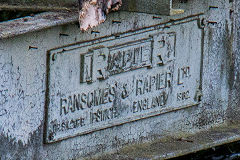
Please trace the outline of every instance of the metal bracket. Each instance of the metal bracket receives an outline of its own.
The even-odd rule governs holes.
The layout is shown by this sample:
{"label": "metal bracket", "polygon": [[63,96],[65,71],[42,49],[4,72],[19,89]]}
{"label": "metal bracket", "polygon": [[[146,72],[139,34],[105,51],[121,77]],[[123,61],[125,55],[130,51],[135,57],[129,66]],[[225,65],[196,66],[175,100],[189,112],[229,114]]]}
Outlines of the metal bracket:
{"label": "metal bracket", "polygon": [[[78,4],[77,0],[67,0],[69,1],[63,0],[14,0],[8,1],[10,0],[0,0],[0,10],[10,10],[31,11],[52,11],[75,10],[73,11],[78,10]],[[172,0],[121,0],[123,1],[123,5],[120,10],[132,12],[137,12],[153,14],[164,15],[170,15],[179,14],[184,12],[184,10],[180,9],[173,9],[172,6]]]}

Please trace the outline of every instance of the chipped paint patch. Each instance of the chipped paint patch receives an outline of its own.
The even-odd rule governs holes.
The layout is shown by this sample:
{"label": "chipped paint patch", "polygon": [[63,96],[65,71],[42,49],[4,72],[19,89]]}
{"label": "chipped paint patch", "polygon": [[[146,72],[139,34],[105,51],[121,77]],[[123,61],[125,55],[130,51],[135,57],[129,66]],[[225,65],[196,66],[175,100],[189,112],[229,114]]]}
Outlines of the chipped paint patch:
{"label": "chipped paint patch", "polygon": [[[37,130],[41,123],[41,119],[43,116],[43,111],[40,107],[44,105],[44,102],[40,95],[44,95],[44,92],[42,86],[44,82],[44,78],[40,63],[39,65],[34,64],[34,56],[23,57],[20,55],[15,55],[13,56],[6,53],[11,52],[10,47],[7,43],[6,46],[0,53],[0,117],[0,132],[6,137],[7,137],[15,143],[20,143],[24,145],[28,144],[32,134]],[[22,64],[21,61],[26,61],[29,63]],[[25,50],[21,50],[23,54]],[[15,43],[17,45],[16,41],[12,42]]]}
{"label": "chipped paint patch", "polygon": [[102,23],[106,20],[106,14],[107,14],[111,11],[115,11],[119,9],[122,3],[122,1],[120,0],[92,0],[88,1],[84,1],[82,4],[81,9],[79,16],[79,18],[80,26],[81,30],[85,31],[90,28],[96,27],[98,25]]}

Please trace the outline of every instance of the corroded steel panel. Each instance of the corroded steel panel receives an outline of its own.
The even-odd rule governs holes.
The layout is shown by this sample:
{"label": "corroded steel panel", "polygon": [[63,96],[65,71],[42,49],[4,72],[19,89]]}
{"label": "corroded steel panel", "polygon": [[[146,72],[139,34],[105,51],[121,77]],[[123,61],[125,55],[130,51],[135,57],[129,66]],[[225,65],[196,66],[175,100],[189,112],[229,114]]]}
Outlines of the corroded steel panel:
{"label": "corroded steel panel", "polygon": [[46,142],[53,142],[78,135],[89,133],[98,130],[150,117],[188,107],[194,106],[199,104],[201,77],[202,41],[203,39],[202,34],[203,30],[198,26],[199,18],[188,22],[184,21],[178,21],[179,25],[170,25],[169,28],[163,31],[161,25],[154,29],[149,28],[136,33],[132,32],[121,34],[116,37],[112,36],[78,44],[72,45],[49,51],[49,64],[48,91],[49,89],[47,112],[47,131]]}

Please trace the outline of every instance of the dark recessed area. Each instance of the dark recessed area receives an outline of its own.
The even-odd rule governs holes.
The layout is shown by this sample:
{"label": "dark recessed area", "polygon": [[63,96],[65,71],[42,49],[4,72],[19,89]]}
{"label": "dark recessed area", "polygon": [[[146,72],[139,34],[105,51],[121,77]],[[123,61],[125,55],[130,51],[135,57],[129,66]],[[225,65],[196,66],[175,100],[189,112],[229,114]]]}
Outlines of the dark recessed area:
{"label": "dark recessed area", "polygon": [[0,22],[11,20],[27,16],[33,16],[39,12],[35,12],[21,11],[0,11]]}
{"label": "dark recessed area", "polygon": [[239,141],[237,142],[236,142],[220,146],[205,150],[194,153],[180,157],[171,159],[174,160],[240,160],[240,141]]}

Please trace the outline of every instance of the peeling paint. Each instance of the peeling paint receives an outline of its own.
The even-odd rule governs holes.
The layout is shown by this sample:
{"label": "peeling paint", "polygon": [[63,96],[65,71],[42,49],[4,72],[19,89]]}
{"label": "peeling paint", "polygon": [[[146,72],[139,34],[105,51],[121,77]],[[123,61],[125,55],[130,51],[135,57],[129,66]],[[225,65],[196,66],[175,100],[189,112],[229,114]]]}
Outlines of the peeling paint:
{"label": "peeling paint", "polygon": [[[180,15],[168,16],[159,16],[148,14],[124,12],[117,12],[109,15],[107,20],[93,32],[90,30],[80,33],[77,25],[78,17],[75,13],[47,13],[25,18],[28,22],[21,19],[1,23],[0,28],[0,125],[0,159],[4,160],[15,159],[57,159],[81,159],[97,155],[101,156],[108,152],[123,153],[123,159],[126,152],[134,156],[139,153],[143,155],[138,158],[151,157],[160,158],[166,155],[171,157],[211,147],[217,144],[212,140],[220,140],[218,144],[226,143],[240,138],[239,125],[231,130],[231,125],[225,126],[225,133],[221,132],[224,128],[220,127],[218,132],[209,130],[210,128],[224,124],[229,120],[237,123],[239,119],[239,61],[239,11],[234,10],[234,16],[237,21],[234,25],[233,30],[225,28],[231,25],[229,18],[229,7],[222,5],[229,3],[223,0],[217,1],[211,0],[205,1],[192,0],[182,4],[176,0],[174,8],[183,8],[186,12]],[[201,38],[194,33],[194,28],[189,26],[193,19],[198,20],[194,26],[205,31],[201,35],[207,38],[202,39],[203,45],[197,45],[203,53],[202,70],[202,85],[196,87],[202,90],[199,104],[183,109],[178,110],[128,123],[115,126],[45,145],[43,141],[44,127],[44,120],[46,105],[45,101],[47,88],[46,74],[50,73],[47,58],[51,50],[61,48],[60,52],[66,53],[73,50],[72,45],[86,45],[73,53],[77,58],[70,56],[66,61],[80,58],[77,54],[89,52],[85,47],[92,45],[93,40],[98,41],[103,38],[108,44],[111,38],[121,41],[115,45],[137,40],[143,36],[138,36],[139,33],[144,34],[149,30],[161,30],[159,32],[178,31],[176,43],[180,43],[177,54],[184,55],[182,49],[188,43],[192,49],[195,44],[194,38]],[[196,52],[193,48],[190,55],[198,59]],[[81,83],[73,79],[72,83],[66,83],[66,86]],[[131,32],[136,35],[134,39],[126,35]],[[65,78],[73,78],[73,73],[68,73]],[[232,43],[228,37],[230,33],[234,36]],[[153,143],[164,138],[163,143]],[[130,41],[123,41],[123,36],[127,37]],[[232,68],[227,67],[229,58]],[[173,145],[178,151],[170,150]],[[203,138],[198,141],[193,141],[197,138]],[[229,70],[233,70],[231,74],[227,74]],[[150,151],[155,151],[162,155],[156,154]],[[187,37],[186,31],[191,32]],[[187,23],[180,23],[183,19]],[[111,159],[116,158],[116,153]],[[152,68],[146,68],[149,72]],[[178,143],[183,144],[180,148]],[[239,8],[240,4],[234,7]],[[171,148],[167,149],[166,144]],[[214,7],[209,9],[209,5]],[[141,72],[141,68],[136,71]],[[193,137],[188,135],[193,133]],[[209,142],[205,139],[209,137]]]}
{"label": "peeling paint", "polygon": [[[41,121],[36,121],[35,118],[41,118],[43,115],[42,109],[38,107],[43,105],[42,101],[39,96],[43,90],[42,88],[43,76],[39,72],[39,65],[24,64],[24,65],[16,61],[22,58],[17,57],[17,55],[11,56],[7,54],[1,54],[0,57],[0,104],[1,108],[0,113],[0,122],[2,122],[0,128],[0,132],[11,139],[13,139],[16,143],[20,141],[23,145],[28,143],[30,136],[40,125]],[[26,76],[24,68],[29,68],[29,65],[31,66],[30,72],[28,72],[29,76]],[[26,77],[29,83],[25,83]],[[33,58],[28,57],[29,61]],[[30,79],[29,77],[34,77]]]}
{"label": "peeling paint", "polygon": [[84,1],[79,3],[83,6],[80,6],[81,10],[79,15],[79,19],[80,25],[81,30],[85,31],[90,28],[96,27],[98,25],[102,23],[106,20],[106,15],[111,11],[115,11],[119,9],[122,4],[122,1],[120,0],[78,0],[80,1]]}

